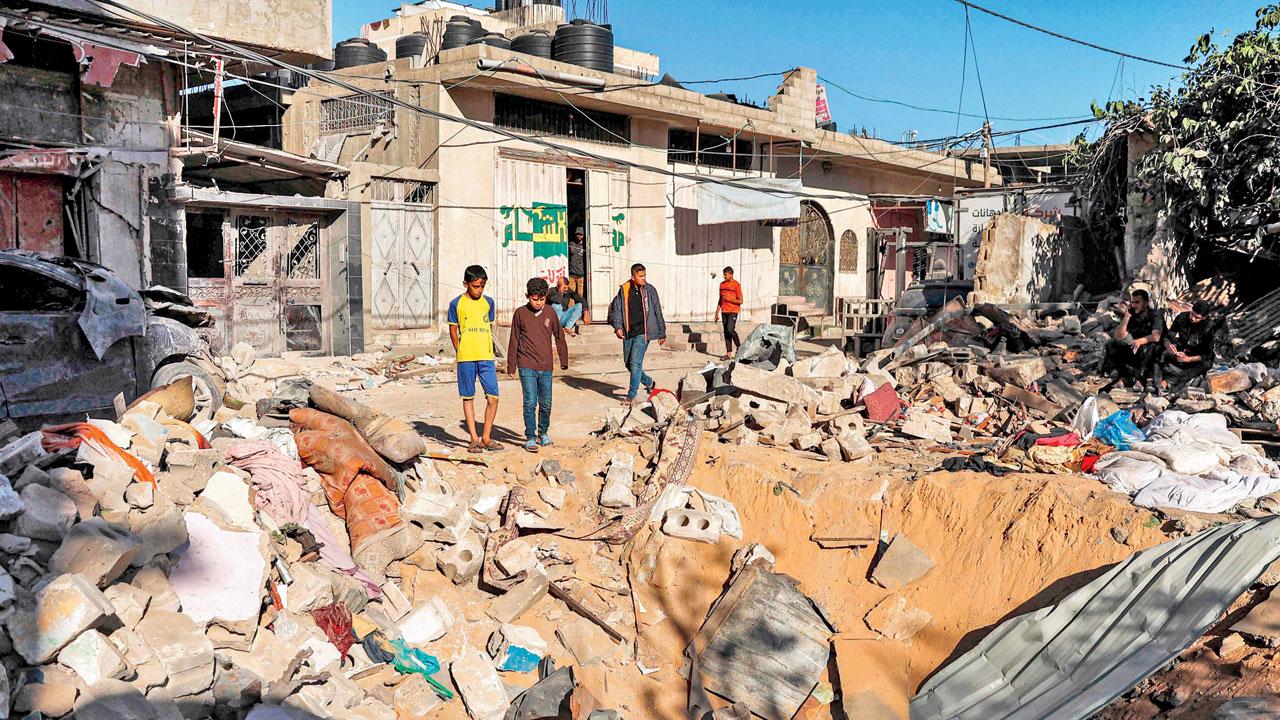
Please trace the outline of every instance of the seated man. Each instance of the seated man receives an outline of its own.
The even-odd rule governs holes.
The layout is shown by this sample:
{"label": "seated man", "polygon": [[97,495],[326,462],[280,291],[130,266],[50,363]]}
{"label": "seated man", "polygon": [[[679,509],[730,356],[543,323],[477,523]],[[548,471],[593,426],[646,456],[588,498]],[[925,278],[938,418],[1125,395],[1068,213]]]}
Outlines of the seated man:
{"label": "seated man", "polygon": [[1195,379],[1206,374],[1213,362],[1215,324],[1208,319],[1212,307],[1207,301],[1197,300],[1190,311],[1177,316],[1165,336],[1163,357],[1156,369],[1156,378],[1162,390],[1169,387],[1168,377],[1172,379],[1175,390],[1182,388]]}
{"label": "seated man", "polygon": [[1131,293],[1129,302],[1121,306],[1121,321],[1106,346],[1102,367],[1104,375],[1115,371],[1118,375],[1107,387],[1131,382],[1140,387],[1151,379],[1154,365],[1161,351],[1161,342],[1164,332],[1164,322],[1162,313],[1152,306],[1149,293],[1145,290],[1137,289]]}
{"label": "seated man", "polygon": [[577,324],[580,320],[586,323],[591,323],[590,315],[582,295],[571,287],[570,281],[562,276],[547,297],[547,302],[555,311],[562,327],[567,332],[574,335],[578,334]]}

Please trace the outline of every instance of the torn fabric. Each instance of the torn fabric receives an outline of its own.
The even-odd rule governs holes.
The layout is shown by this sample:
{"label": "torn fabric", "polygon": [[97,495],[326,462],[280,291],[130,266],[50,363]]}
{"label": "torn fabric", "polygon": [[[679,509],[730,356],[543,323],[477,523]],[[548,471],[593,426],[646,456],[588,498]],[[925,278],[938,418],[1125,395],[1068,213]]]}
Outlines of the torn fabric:
{"label": "torn fabric", "polygon": [[910,703],[911,720],[1079,720],[1086,718],[1164,666],[1203,634],[1280,553],[1280,516],[1216,527],[1165,543],[1136,554],[1050,608],[1029,613],[1000,624],[979,645],[936,673]]}
{"label": "torn fabric", "polygon": [[770,178],[751,178],[734,181],[734,185],[707,182],[697,186],[698,223],[702,225],[759,220],[799,219],[801,211],[801,199],[799,194],[804,190],[800,179]]}

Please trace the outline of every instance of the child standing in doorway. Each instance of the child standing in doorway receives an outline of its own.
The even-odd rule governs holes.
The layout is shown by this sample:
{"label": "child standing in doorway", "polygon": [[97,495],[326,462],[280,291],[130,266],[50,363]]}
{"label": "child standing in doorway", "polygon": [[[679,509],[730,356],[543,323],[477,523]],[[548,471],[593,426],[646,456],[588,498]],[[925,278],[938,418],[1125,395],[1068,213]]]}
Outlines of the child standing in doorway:
{"label": "child standing in doorway", "polygon": [[[458,389],[470,438],[469,453],[500,450],[502,446],[491,439],[492,427],[497,413],[499,398],[498,380],[493,347],[492,325],[495,319],[496,305],[492,298],[484,294],[487,278],[487,271],[479,265],[471,265],[464,272],[465,292],[450,303],[448,317],[451,339],[456,354]],[[487,400],[482,436],[477,433],[474,404],[475,390],[478,381]]]}
{"label": "child standing in doorway", "polygon": [[526,441],[524,447],[528,452],[537,452],[540,448],[553,444],[548,434],[552,404],[553,354],[553,343],[559,356],[561,370],[568,370],[568,349],[564,332],[556,312],[546,306],[550,284],[543,278],[531,278],[526,287],[528,303],[514,312],[507,356],[509,375],[519,374],[523,396],[523,412]]}

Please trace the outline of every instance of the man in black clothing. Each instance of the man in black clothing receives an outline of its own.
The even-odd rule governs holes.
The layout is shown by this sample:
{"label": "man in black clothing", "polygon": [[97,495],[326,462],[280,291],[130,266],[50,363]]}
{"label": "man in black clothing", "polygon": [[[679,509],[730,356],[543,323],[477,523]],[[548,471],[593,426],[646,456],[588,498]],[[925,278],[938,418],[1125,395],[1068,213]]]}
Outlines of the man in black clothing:
{"label": "man in black clothing", "polygon": [[1156,379],[1162,390],[1170,387],[1166,377],[1172,379],[1176,389],[1180,389],[1197,378],[1207,373],[1213,362],[1215,324],[1208,319],[1212,307],[1207,301],[1197,300],[1190,311],[1177,316],[1165,334],[1163,357],[1156,369]]}
{"label": "man in black clothing", "polygon": [[1151,379],[1155,363],[1161,351],[1161,342],[1164,332],[1164,324],[1162,312],[1152,306],[1149,293],[1145,290],[1137,289],[1132,292],[1128,303],[1121,306],[1122,319],[1106,346],[1101,370],[1104,374],[1117,373],[1116,378],[1106,387],[1132,382],[1139,387]]}
{"label": "man in black clothing", "polygon": [[568,267],[569,285],[580,295],[586,292],[585,287],[586,259],[586,243],[584,227],[576,227],[573,236],[568,243]]}
{"label": "man in black clothing", "polygon": [[580,292],[572,288],[568,278],[561,277],[546,299],[548,305],[552,307],[565,331],[575,335],[579,334],[576,326],[579,321],[587,324],[591,322],[590,314],[587,310],[585,301]]}

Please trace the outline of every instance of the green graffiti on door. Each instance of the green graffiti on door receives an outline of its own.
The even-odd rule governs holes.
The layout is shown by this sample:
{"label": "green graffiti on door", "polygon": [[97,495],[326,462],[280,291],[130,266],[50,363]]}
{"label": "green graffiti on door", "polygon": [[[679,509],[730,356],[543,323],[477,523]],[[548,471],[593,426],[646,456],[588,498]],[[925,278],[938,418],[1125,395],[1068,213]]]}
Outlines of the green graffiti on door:
{"label": "green graffiti on door", "polygon": [[534,202],[530,208],[511,206],[500,207],[501,216],[509,221],[504,227],[503,248],[507,247],[513,242],[530,242],[534,244],[534,258],[550,258],[558,256],[567,256],[567,205]]}
{"label": "green graffiti on door", "polygon": [[620,212],[611,218],[615,226],[611,232],[612,244],[614,252],[620,252],[625,245],[626,241],[626,237],[620,228],[625,220],[625,215]]}

